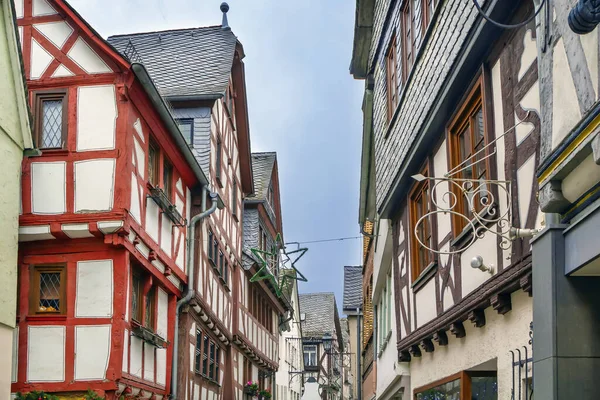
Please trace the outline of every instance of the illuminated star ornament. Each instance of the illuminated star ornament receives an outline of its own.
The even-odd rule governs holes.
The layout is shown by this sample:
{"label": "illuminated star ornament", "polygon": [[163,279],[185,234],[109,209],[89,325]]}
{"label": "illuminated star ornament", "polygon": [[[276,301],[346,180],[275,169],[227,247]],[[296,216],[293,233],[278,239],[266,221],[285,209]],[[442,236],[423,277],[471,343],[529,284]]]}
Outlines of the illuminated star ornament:
{"label": "illuminated star ornament", "polygon": [[250,278],[250,282],[256,282],[262,280],[269,280],[275,289],[278,298],[281,294],[281,292],[275,274],[277,272],[279,264],[279,250],[283,247],[280,234],[278,234],[275,240],[275,244],[271,247],[271,251],[269,252],[263,250],[252,248],[251,251],[258,261],[259,267],[258,271]]}

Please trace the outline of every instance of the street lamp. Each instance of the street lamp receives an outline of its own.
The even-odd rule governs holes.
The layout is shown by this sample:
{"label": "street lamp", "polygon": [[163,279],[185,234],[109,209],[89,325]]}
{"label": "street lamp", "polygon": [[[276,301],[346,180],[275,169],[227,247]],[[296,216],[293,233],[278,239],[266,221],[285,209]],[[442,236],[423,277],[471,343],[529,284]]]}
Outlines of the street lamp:
{"label": "street lamp", "polygon": [[332,347],[333,339],[332,335],[329,333],[325,333],[323,336],[322,341],[325,352],[328,353],[330,352]]}

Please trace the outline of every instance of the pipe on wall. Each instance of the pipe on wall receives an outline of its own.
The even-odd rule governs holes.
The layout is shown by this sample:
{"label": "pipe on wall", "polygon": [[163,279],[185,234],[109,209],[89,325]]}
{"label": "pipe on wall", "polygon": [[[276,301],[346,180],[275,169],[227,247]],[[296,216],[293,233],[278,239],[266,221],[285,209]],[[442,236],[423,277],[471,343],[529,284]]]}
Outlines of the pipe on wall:
{"label": "pipe on wall", "polygon": [[[178,363],[179,329],[179,316],[181,308],[192,300],[195,295],[195,291],[193,287],[194,271],[194,263],[193,263],[195,248],[195,236],[196,224],[211,214],[217,209],[218,203],[217,199],[218,195],[211,191],[210,196],[212,203],[210,208],[192,217],[188,225],[187,234],[187,262],[188,282],[185,296],[177,302],[175,313],[175,324],[173,346],[172,375],[171,376],[171,390],[170,399],[177,399],[178,381]],[[206,187],[203,187],[203,196],[202,203],[205,207],[206,202],[204,197],[206,193]]]}
{"label": "pipe on wall", "polygon": [[360,308],[356,308],[357,316],[357,337],[356,358],[357,368],[355,376],[357,390],[356,391],[357,400],[362,400],[362,382],[361,359],[362,352],[361,347],[361,330],[360,326],[361,322],[361,313]]}
{"label": "pipe on wall", "polygon": [[571,10],[568,17],[568,22],[572,31],[578,34],[586,34],[592,32],[600,22],[600,0],[579,0]]}

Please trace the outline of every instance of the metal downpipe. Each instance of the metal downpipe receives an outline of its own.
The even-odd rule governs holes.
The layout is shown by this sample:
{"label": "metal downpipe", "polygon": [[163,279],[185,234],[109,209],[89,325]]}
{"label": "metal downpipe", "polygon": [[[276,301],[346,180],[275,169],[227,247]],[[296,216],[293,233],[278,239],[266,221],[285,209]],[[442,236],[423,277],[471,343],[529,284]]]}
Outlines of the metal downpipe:
{"label": "metal downpipe", "polygon": [[[187,255],[188,284],[186,289],[186,293],[183,298],[178,301],[176,306],[174,338],[173,343],[172,372],[171,379],[171,390],[170,399],[177,399],[178,379],[178,359],[177,359],[179,340],[179,316],[181,308],[188,303],[194,298],[195,292],[193,287],[194,271],[193,261],[195,248],[195,230],[196,224],[211,214],[217,209],[218,203],[217,199],[218,195],[211,191],[210,196],[212,203],[211,207],[199,214],[192,217],[188,225],[187,248],[188,248]],[[204,196],[207,189],[203,188],[203,197],[202,202],[205,206],[206,202]]]}
{"label": "metal downpipe", "polygon": [[362,344],[361,337],[361,312],[360,308],[356,308],[357,316],[357,341],[356,356],[357,370],[355,376],[356,381],[356,385],[357,391],[356,389],[357,400],[362,400],[362,382],[361,359],[362,353],[361,346],[361,342]]}

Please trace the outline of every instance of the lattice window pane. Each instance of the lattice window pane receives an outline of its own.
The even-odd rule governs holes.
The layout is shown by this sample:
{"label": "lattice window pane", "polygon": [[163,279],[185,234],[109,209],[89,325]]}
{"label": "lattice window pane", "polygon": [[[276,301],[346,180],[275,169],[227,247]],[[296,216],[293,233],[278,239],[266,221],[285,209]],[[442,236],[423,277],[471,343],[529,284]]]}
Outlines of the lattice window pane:
{"label": "lattice window pane", "polygon": [[42,103],[42,138],[41,148],[57,148],[62,147],[62,132],[63,110],[63,99],[57,99],[55,100],[44,100]]}
{"label": "lattice window pane", "polygon": [[39,311],[46,312],[54,312],[60,310],[60,273],[57,272],[53,273],[40,273],[40,290]]}

